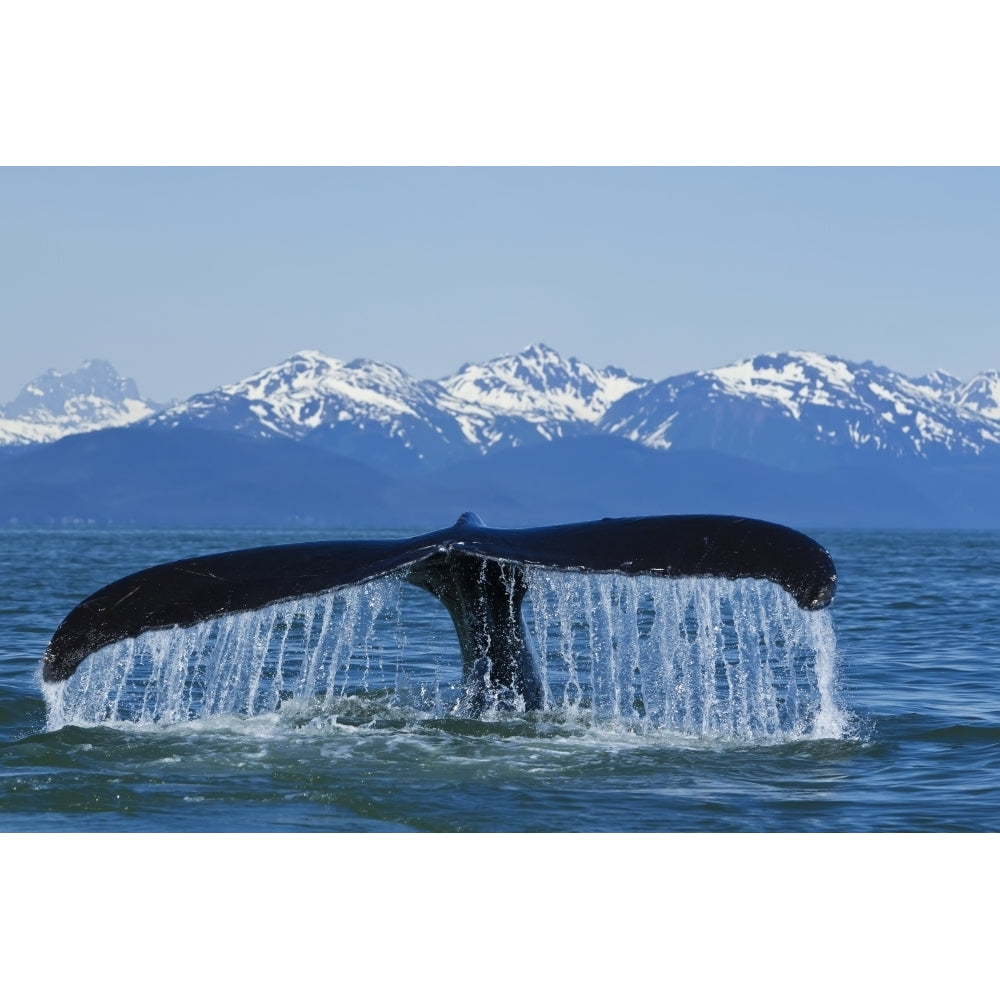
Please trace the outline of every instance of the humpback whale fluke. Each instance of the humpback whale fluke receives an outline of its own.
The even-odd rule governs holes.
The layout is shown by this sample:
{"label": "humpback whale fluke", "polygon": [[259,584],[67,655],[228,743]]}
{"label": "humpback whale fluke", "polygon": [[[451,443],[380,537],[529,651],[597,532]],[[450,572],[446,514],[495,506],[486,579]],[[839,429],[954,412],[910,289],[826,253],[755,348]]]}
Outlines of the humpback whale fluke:
{"label": "humpback whale fluke", "polygon": [[678,515],[626,518],[528,529],[488,528],[474,513],[465,513],[449,528],[406,539],[341,540],[279,545],[202,556],[154,566],[109,584],[78,604],[56,629],[43,658],[43,681],[66,681],[87,656],[108,645],[153,630],[181,626],[317,594],[395,573],[439,598],[454,622],[462,655],[465,680],[491,692],[512,692],[529,709],[542,706],[543,687],[520,610],[527,589],[523,567],[530,566],[560,570],[680,577],[760,578],[779,584],[807,611],[828,605],[835,591],[836,571],[829,553],[811,538],[785,526],[747,518],[717,515]]}

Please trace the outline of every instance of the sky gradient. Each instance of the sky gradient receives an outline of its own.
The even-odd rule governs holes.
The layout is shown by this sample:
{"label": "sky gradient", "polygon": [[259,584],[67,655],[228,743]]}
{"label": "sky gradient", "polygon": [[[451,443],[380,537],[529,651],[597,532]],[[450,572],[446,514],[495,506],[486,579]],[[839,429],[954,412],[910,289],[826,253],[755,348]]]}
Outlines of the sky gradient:
{"label": "sky gradient", "polygon": [[767,351],[802,348],[882,364],[914,376],[940,367],[963,378],[1000,364],[1000,170],[950,168],[331,168],[2,168],[0,173],[3,363],[0,367],[0,402],[10,401],[27,381],[50,368],[68,371],[89,357],[104,357],[152,399],[181,398],[242,377],[305,347],[343,358],[368,357],[395,363],[416,377],[441,377],[467,361],[482,361],[538,341],[595,365],[617,364],[638,375],[657,379]]}

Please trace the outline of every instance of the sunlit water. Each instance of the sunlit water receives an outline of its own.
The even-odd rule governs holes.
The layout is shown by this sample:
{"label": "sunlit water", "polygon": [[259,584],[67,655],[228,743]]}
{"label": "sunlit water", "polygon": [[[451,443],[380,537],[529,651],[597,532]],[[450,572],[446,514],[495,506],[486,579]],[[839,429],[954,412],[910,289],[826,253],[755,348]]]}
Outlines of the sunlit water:
{"label": "sunlit water", "polygon": [[1000,824],[1000,687],[996,674],[1000,650],[990,599],[1000,584],[1000,535],[815,533],[839,563],[839,594],[831,612],[804,613],[778,587],[754,581],[676,581],[531,571],[524,614],[543,669],[547,704],[540,712],[468,714],[455,635],[445,609],[421,590],[391,578],[305,601],[129,640],[89,657],[68,683],[42,686],[38,662],[53,628],[77,601],[108,581],[155,562],[205,552],[307,537],[289,533],[7,529],[0,537],[5,579],[0,716],[0,825],[7,829],[124,830],[775,830],[996,829]]}

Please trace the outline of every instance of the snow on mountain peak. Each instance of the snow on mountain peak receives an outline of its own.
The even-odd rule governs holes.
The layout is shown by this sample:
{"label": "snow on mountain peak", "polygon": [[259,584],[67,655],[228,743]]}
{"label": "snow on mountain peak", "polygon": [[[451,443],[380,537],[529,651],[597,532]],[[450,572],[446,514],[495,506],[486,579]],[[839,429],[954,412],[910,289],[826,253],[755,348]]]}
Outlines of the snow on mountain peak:
{"label": "snow on mountain peak", "polygon": [[160,414],[156,421],[175,425],[186,420],[214,418],[218,412],[242,410],[237,429],[257,431],[267,436],[301,437],[304,433],[350,420],[374,422],[394,431],[393,423],[401,417],[419,419],[419,411],[434,399],[436,385],[412,378],[395,365],[359,359],[348,362],[330,357],[316,350],[303,350],[275,365],[267,367],[243,379],[196,396]]}
{"label": "snow on mountain peak", "polygon": [[867,361],[860,364],[806,350],[762,354],[713,369],[686,373],[654,383],[613,368],[597,369],[539,343],[483,363],[466,363],[454,375],[438,380],[418,380],[392,364],[364,359],[345,361],[308,349],[233,383],[200,394],[160,412],[140,397],[133,381],[121,378],[107,362],[91,361],[67,376],[52,370],[28,384],[11,404],[0,410],[0,445],[39,443],[77,432],[127,424],[146,417],[151,425],[165,428],[198,425],[208,430],[301,440],[392,472],[402,462],[439,466],[501,448],[539,443],[571,435],[601,433],[617,435],[655,449],[698,448],[740,455],[778,466],[814,467],[872,454],[937,460],[977,454],[1000,447],[1000,373],[989,370],[964,383],[942,371],[913,379]]}
{"label": "snow on mountain peak", "polygon": [[101,359],[89,359],[74,371],[64,373],[52,369],[28,383],[13,401],[0,409],[0,444],[12,445],[51,442],[69,434],[127,425],[148,417],[156,411],[158,405],[141,398],[134,380],[120,376],[111,364]]}
{"label": "snow on mountain peak", "polygon": [[218,391],[257,400],[267,400],[279,421],[289,421],[304,427],[319,427],[330,418],[328,401],[335,400],[338,407],[346,400],[363,409],[378,410],[415,415],[415,410],[407,399],[420,394],[420,383],[395,366],[359,359],[347,362],[329,357],[317,351],[301,351],[280,364],[266,369]]}
{"label": "snow on mountain peak", "polygon": [[831,356],[800,351],[759,355],[733,364],[670,378],[636,393],[611,409],[602,424],[605,430],[656,448],[695,447],[727,451],[746,456],[765,457],[779,465],[823,464],[823,455],[884,452],[901,457],[949,457],[978,454],[1000,440],[1000,380],[982,376],[963,387],[942,372],[918,381],[869,362],[857,364]]}
{"label": "snow on mountain peak", "polygon": [[972,378],[969,382],[955,386],[949,394],[949,398],[958,406],[972,411],[988,419],[1000,421],[1000,372],[994,369],[985,371]]}
{"label": "snow on mountain peak", "polygon": [[261,437],[307,438],[314,444],[391,469],[401,462],[421,461],[439,465],[474,444],[484,449],[492,416],[480,408],[452,396],[438,382],[416,379],[394,365],[366,359],[343,361],[314,350],[305,350],[236,382],[196,396],[156,416],[155,423],[168,426],[199,424],[203,427],[232,430]]}
{"label": "snow on mountain peak", "polygon": [[595,424],[613,403],[635,389],[648,384],[648,380],[634,378],[620,369],[610,368],[598,370],[572,357],[566,360],[545,344],[527,346],[517,354],[500,356],[485,363],[464,364],[456,374],[440,380],[440,384],[455,396],[499,414],[522,418],[536,424],[545,424],[554,421],[576,421]]}
{"label": "snow on mountain peak", "polygon": [[920,376],[910,379],[912,384],[929,389],[937,393],[949,392],[959,388],[962,384],[961,380],[942,369],[938,369],[927,375]]}
{"label": "snow on mountain peak", "polygon": [[300,438],[311,432],[329,437],[340,426],[343,441],[348,425],[358,430],[374,425],[413,448],[416,454],[458,454],[471,445],[479,454],[503,445],[514,445],[561,436],[570,426],[591,428],[612,403],[645,382],[614,368],[599,371],[574,359],[565,360],[544,344],[482,364],[466,364],[456,375],[436,381],[415,379],[394,365],[363,359],[346,362],[309,349],[235,383],[196,397],[157,416],[157,422],[175,425],[192,420],[230,426],[245,432]]}
{"label": "snow on mountain peak", "polygon": [[697,373],[715,379],[726,391],[733,394],[771,400],[789,410],[797,419],[800,415],[802,403],[808,401],[815,405],[833,405],[834,396],[852,391],[855,376],[848,364],[838,358],[805,351],[790,351],[778,354],[763,354],[722,367]]}

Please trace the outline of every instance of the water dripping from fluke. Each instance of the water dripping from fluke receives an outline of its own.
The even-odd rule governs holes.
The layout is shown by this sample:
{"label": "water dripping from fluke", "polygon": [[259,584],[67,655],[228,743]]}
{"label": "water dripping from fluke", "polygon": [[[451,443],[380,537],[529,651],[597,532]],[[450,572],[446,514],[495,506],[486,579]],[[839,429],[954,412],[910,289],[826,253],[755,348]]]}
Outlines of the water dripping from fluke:
{"label": "water dripping from fluke", "polygon": [[[836,697],[836,641],[829,613],[804,612],[779,588],[762,581],[673,580],[532,570],[528,575],[524,614],[531,654],[539,665],[543,694],[539,711],[580,723],[741,742],[842,737],[847,723]],[[418,647],[401,612],[402,578],[390,577],[329,594],[179,628],[155,631],[108,646],[87,658],[70,680],[45,686],[50,726],[117,724],[161,725],[224,715],[256,715],[294,708],[297,716],[392,711],[415,720],[451,716],[491,718],[525,710],[523,697],[511,689],[489,685],[489,677],[461,678],[457,656],[443,669],[438,655]]]}
{"label": "water dripping from fluke", "polygon": [[532,631],[542,655],[550,707],[646,732],[663,732],[737,742],[842,737],[847,730],[848,718],[838,703],[836,641],[829,612],[803,612],[783,590],[764,580],[676,579],[533,572],[529,592]]}
{"label": "water dripping from fluke", "polygon": [[[511,531],[487,528],[473,515],[464,515],[453,528],[412,539],[314,543],[246,550],[153,567],[106,587],[74,609],[56,632],[45,656],[44,687],[50,729],[68,725],[166,725],[223,716],[258,716],[267,713],[325,716],[387,712],[412,721],[447,718],[499,719],[517,713],[627,731],[736,742],[842,737],[848,722],[837,701],[835,636],[826,606],[836,585],[832,560],[817,543],[785,527],[740,518],[698,517],[640,518]],[[440,644],[440,622],[403,606],[412,583],[444,604],[457,634],[460,660]]]}

